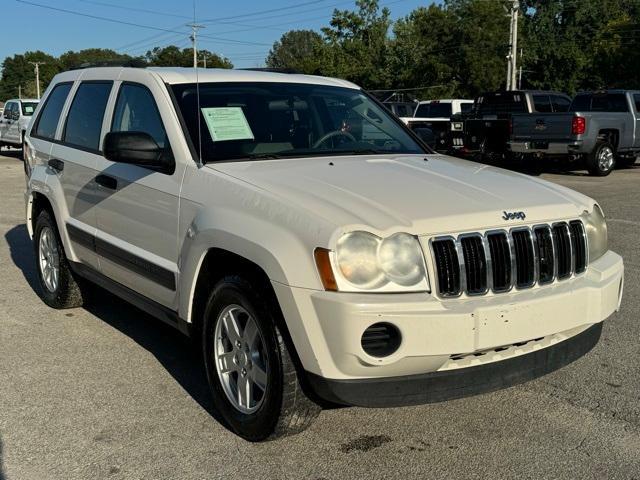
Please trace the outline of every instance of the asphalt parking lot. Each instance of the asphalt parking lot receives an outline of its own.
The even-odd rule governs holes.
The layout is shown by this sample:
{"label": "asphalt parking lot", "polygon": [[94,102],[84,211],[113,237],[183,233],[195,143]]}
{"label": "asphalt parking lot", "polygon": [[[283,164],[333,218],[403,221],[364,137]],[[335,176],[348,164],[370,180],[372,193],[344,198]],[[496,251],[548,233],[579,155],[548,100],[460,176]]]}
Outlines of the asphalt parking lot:
{"label": "asphalt parking lot", "polygon": [[590,178],[582,172],[541,174],[545,178],[597,198],[608,217],[610,247],[625,257],[626,289],[621,311],[606,322],[602,340],[590,354],[562,370],[538,380],[500,392],[435,405],[379,410],[354,408],[325,411],[307,432],[284,440],[252,445],[231,434],[215,418],[202,370],[179,333],[107,293],[86,309],[59,311],[49,309],[37,298],[34,260],[23,217],[24,175],[17,151],[0,153],[0,342],[0,480],[79,479],[191,479],[234,478],[289,479],[538,478],[593,478],[640,479],[640,167],[616,171],[607,178]]}

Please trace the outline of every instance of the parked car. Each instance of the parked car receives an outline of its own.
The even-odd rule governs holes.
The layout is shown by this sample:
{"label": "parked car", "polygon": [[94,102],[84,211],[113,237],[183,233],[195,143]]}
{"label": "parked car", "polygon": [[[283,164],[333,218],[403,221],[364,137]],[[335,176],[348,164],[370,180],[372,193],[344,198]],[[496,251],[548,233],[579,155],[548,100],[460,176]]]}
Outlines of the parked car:
{"label": "parked car", "polygon": [[509,91],[487,92],[477,98],[472,111],[464,122],[463,132],[457,135],[457,142],[464,144],[464,154],[481,158],[503,158],[508,151],[507,144],[510,139],[512,115],[549,112],[566,112],[571,104],[571,97],[559,92],[519,90],[520,91]]}
{"label": "parked car", "polygon": [[472,108],[473,104],[473,100],[456,99],[444,99],[440,100],[436,100],[420,101],[412,117],[400,118],[411,130],[426,129],[432,132],[435,143],[434,148],[438,151],[448,152],[449,150],[462,147],[462,142],[453,141],[457,136],[453,135],[453,132],[463,131],[463,122],[459,115],[468,113]]}
{"label": "parked car", "polygon": [[12,99],[5,102],[4,110],[0,118],[0,147],[7,146],[11,146],[15,148],[22,148],[25,134],[27,127],[38,104],[39,100],[35,99]]}
{"label": "parked car", "polygon": [[585,160],[587,168],[592,175],[601,176],[608,175],[615,167],[617,162],[623,165],[632,165],[640,153],[640,91],[611,90],[605,91],[580,93],[574,99],[568,113],[562,113],[526,115],[514,114],[512,118],[512,136],[508,146],[512,152],[529,156],[559,156]]}
{"label": "parked car", "polygon": [[33,241],[39,294],[53,308],[79,307],[86,299],[87,283],[98,284],[191,336],[200,347],[216,409],[234,432],[251,441],[300,432],[319,414],[319,403],[380,407],[427,403],[495,390],[544,375],[586,354],[599,340],[603,321],[619,308],[623,284],[623,260],[608,248],[606,221],[596,201],[571,190],[504,170],[435,154],[409,129],[356,85],[338,79],[268,72],[166,68],[97,68],[60,73],[53,79],[27,133],[29,174],[25,193],[27,229]]}

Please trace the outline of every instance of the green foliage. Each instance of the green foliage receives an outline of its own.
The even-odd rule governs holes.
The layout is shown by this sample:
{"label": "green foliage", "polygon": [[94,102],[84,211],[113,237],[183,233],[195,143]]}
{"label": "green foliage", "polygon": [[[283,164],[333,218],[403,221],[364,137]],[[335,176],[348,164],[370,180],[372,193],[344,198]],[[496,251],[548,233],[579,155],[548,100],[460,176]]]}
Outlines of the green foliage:
{"label": "green foliage", "polygon": [[[136,58],[107,49],[94,48],[77,51],[68,51],[57,58],[40,51],[27,52],[6,58],[2,64],[2,74],[0,78],[0,101],[18,97],[20,87],[23,98],[36,97],[36,89],[34,67],[30,62],[45,62],[40,67],[40,75],[41,93],[45,90],[51,80],[57,73],[71,69],[91,65],[100,65],[119,64],[134,62],[139,65],[160,66],[180,66],[191,67],[193,63],[193,57],[191,48],[182,49],[172,46],[161,48],[156,48],[150,51],[143,58]],[[234,68],[229,60],[207,50],[197,52],[201,67],[205,57],[207,62],[207,68]]]}
{"label": "green foliage", "polygon": [[[446,0],[442,3],[417,8],[407,16],[391,23],[387,9],[380,9],[378,0],[356,0],[356,11],[335,10],[329,26],[321,30],[324,35],[321,44],[314,35],[313,48],[295,48],[303,43],[294,31],[286,33],[273,47],[268,58],[268,65],[296,69],[309,73],[345,78],[370,89],[427,87],[416,92],[419,98],[472,97],[483,91],[503,88],[506,80],[506,56],[508,52],[509,21],[505,7],[511,3],[505,0]],[[640,0],[522,0],[519,28],[519,44],[523,50],[523,88],[555,89],[574,94],[577,90],[607,87],[638,88],[640,81]],[[311,38],[311,32],[305,31],[305,38]]]}
{"label": "green foliage", "polygon": [[[175,46],[168,46],[166,47],[157,47],[147,52],[145,56],[146,62],[151,66],[168,66],[189,67],[193,67],[193,50],[190,48],[181,49]],[[203,59],[206,59],[207,68],[233,68],[232,64],[229,60],[207,50],[199,50],[197,53],[200,67],[204,65]]]}
{"label": "green foliage", "polygon": [[282,35],[279,41],[275,42],[266,59],[266,65],[271,68],[285,68],[308,73],[316,73],[322,71],[322,65],[320,61],[321,52],[320,51],[323,46],[323,37],[318,33],[311,30],[291,30]]}

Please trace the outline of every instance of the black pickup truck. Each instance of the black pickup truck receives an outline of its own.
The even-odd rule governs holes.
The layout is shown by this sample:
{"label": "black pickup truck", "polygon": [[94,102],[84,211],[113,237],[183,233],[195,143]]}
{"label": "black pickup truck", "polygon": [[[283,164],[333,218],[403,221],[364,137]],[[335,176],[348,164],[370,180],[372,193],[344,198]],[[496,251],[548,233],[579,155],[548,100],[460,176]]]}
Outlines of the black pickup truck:
{"label": "black pickup truck", "polygon": [[571,98],[564,93],[552,91],[516,90],[518,91],[507,91],[487,92],[476,98],[472,112],[465,117],[463,130],[458,136],[463,138],[454,141],[465,145],[461,152],[466,156],[471,156],[485,158],[504,158],[509,152],[507,148],[511,133],[511,119],[513,114],[536,113],[566,112],[571,104]]}

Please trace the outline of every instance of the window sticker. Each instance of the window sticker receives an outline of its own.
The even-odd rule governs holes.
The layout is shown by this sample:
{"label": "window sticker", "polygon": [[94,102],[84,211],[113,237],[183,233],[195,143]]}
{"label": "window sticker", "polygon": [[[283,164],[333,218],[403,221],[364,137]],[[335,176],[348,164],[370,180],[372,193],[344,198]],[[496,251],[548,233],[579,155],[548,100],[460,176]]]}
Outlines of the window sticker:
{"label": "window sticker", "polygon": [[34,107],[30,105],[25,105],[24,108],[25,113],[28,114],[32,114],[34,110]]}
{"label": "window sticker", "polygon": [[254,136],[241,107],[214,107],[210,108],[201,108],[204,117],[210,134],[214,142],[222,141],[243,140],[254,140]]}

